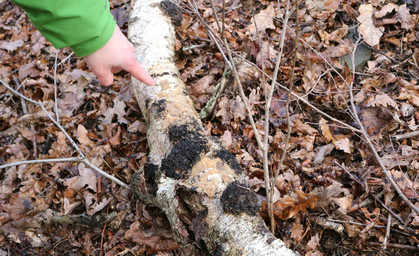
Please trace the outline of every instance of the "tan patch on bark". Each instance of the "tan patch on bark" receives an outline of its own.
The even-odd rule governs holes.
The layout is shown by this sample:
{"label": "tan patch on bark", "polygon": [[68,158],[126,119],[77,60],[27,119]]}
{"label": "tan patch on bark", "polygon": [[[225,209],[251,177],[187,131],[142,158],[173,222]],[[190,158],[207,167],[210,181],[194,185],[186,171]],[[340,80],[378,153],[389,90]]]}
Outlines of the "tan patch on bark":
{"label": "tan patch on bark", "polygon": [[220,195],[225,189],[229,183],[231,183],[236,175],[232,169],[226,164],[219,159],[212,159],[208,157],[203,157],[192,169],[192,175],[191,180],[194,184],[198,192],[206,194],[208,197],[212,197]]}

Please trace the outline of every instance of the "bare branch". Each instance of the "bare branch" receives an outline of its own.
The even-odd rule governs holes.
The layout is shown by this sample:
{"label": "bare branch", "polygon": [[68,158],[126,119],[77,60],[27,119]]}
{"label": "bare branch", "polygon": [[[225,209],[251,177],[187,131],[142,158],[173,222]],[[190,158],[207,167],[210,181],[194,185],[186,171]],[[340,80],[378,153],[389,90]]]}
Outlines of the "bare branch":
{"label": "bare branch", "polygon": [[26,165],[40,163],[51,163],[70,162],[80,162],[84,159],[81,157],[72,157],[71,158],[67,158],[47,159],[42,159],[30,160],[14,162],[2,165],[0,165],[0,169],[10,168],[10,167],[22,165]]}
{"label": "bare branch", "polygon": [[14,163],[9,164],[0,166],[1,167],[6,168],[12,166],[34,163],[55,162],[65,162],[63,159],[69,160],[71,162],[81,162],[88,166],[95,171],[101,175],[105,177],[126,188],[130,188],[130,186],[121,181],[92,164],[86,157],[74,141],[65,130],[50,114],[45,108],[41,102],[37,102],[29,98],[18,92],[11,87],[0,79],[0,83],[2,84],[15,95],[16,95],[32,103],[41,107],[48,117],[63,133],[70,142],[75,150],[79,153],[81,157],[71,158],[49,159],[43,159],[31,160],[20,162],[18,162],[14,165]]}
{"label": "bare branch", "polygon": [[54,109],[56,116],[56,120],[59,124],[59,119],[58,104],[57,95],[58,97],[57,88],[57,80],[56,76],[57,70],[57,61],[59,49],[56,49],[56,53],[54,63],[54,100],[55,98],[54,105]]}
{"label": "bare branch", "polygon": [[[382,170],[389,181],[398,194],[402,199],[404,201],[415,211],[419,214],[419,208],[412,203],[404,194],[394,180],[391,174],[387,169],[378,153],[373,144],[361,121],[357,112],[354,100],[353,89],[353,83],[355,75],[353,72],[353,77],[349,86],[350,103],[352,108],[352,112],[355,119],[360,128],[362,134],[367,143],[374,155]],[[355,65],[354,59],[356,48],[361,38],[355,43],[355,45],[352,56],[351,55],[352,61],[352,69],[355,73]]]}
{"label": "bare branch", "polygon": [[419,136],[419,130],[415,131],[403,134],[391,136],[396,140],[400,140],[414,137]]}
{"label": "bare branch", "polygon": [[[296,10],[296,14],[297,16],[296,21],[297,25],[296,38],[294,42],[294,54],[291,65],[292,69],[290,74],[286,107],[287,130],[287,134],[285,138],[283,151],[272,181],[272,186],[275,186],[278,177],[286,155],[288,143],[291,135],[291,123],[289,109],[290,102],[291,98],[291,94],[293,86],[293,80],[296,60],[298,43],[299,26],[298,15],[298,0],[295,0]],[[266,125],[268,131],[269,127],[269,118],[270,106],[274,91],[277,74],[279,69],[280,59],[281,59],[286,30],[290,13],[289,9],[290,1],[288,0],[285,12],[285,17],[281,39],[280,53],[278,53],[278,58],[275,69],[270,92],[266,105],[265,114],[267,124]],[[274,231],[275,222],[273,214],[273,204],[270,208],[271,229],[273,233]],[[270,196],[272,199],[274,190],[272,188],[270,192]],[[267,135],[265,138],[267,143]]]}

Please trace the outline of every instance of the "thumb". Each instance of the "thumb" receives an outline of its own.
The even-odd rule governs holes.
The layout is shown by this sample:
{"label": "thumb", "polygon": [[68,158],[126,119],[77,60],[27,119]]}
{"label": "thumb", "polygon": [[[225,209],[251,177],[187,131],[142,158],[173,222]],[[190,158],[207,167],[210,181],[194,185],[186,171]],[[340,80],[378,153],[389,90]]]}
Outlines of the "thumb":
{"label": "thumb", "polygon": [[145,84],[149,86],[151,86],[155,85],[155,83],[153,79],[144,69],[138,62],[135,58],[136,57],[132,57],[126,64],[127,65],[123,68],[128,72],[134,77]]}

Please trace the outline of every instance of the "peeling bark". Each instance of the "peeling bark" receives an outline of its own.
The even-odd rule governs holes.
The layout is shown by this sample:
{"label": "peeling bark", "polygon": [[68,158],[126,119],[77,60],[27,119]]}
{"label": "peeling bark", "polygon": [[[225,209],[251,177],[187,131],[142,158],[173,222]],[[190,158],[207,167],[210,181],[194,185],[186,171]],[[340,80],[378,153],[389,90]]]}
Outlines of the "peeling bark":
{"label": "peeling bark", "polygon": [[132,88],[148,125],[147,136],[151,151],[149,157],[150,162],[145,168],[145,177],[156,204],[167,216],[172,229],[177,235],[180,241],[200,244],[212,255],[297,255],[287,248],[281,240],[275,238],[268,230],[258,213],[260,205],[255,194],[246,184],[246,177],[242,175],[240,167],[234,156],[222,147],[220,141],[216,138],[206,136],[198,115],[175,66],[174,53],[175,32],[172,23],[175,19],[169,16],[167,11],[163,10],[159,0],[134,0],[132,4],[129,27],[129,38],[134,43],[136,56],[156,81],[156,86],[148,87],[133,78]]}

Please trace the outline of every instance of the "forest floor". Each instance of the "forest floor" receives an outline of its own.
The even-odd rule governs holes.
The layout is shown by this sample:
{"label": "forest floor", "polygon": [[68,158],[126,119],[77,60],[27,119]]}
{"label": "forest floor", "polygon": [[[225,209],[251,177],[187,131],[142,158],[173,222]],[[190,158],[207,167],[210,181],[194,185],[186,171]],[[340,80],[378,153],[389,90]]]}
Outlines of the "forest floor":
{"label": "forest floor", "polygon": [[[275,235],[302,255],[419,255],[419,213],[414,210],[419,208],[419,83],[419,1],[305,0],[298,4],[298,16],[292,0],[290,18],[284,27],[285,1],[251,0],[227,0],[225,5],[224,34],[233,52],[244,59],[237,67],[258,131],[265,136],[265,108],[281,42],[282,31],[286,28],[276,88],[271,100],[269,126],[269,165],[271,170],[281,170],[274,188]],[[142,204],[128,190],[99,175],[83,163],[71,162],[23,164],[0,169],[0,255],[201,255],[176,243],[164,214],[155,207]],[[111,87],[101,87],[83,59],[72,56],[70,48],[58,51],[57,74],[54,78],[54,62],[57,51],[33,26],[23,11],[10,1],[0,0],[0,79],[30,99],[42,102],[51,114],[54,108],[54,79],[58,86],[58,103],[60,123],[91,163],[128,184],[137,170],[147,162],[146,123],[129,88],[130,76],[120,72]],[[214,92],[214,87],[223,77],[230,81],[204,125],[208,134],[221,138],[226,148],[233,153],[248,175],[253,188],[264,199],[265,189],[262,152],[256,142],[237,83],[225,71],[227,67],[220,49],[224,52],[225,48],[217,38],[221,38],[210,1],[196,0],[197,11],[185,0],[179,4],[183,13],[183,21],[176,28],[176,64],[199,113]],[[28,160],[75,157],[79,156],[62,131],[48,118],[40,107],[22,99],[0,85],[0,165]],[[129,0],[111,0],[112,14],[126,33],[129,14]],[[222,0],[213,0],[218,16],[222,17]],[[259,212],[269,225],[266,201]],[[285,148],[286,153],[283,165],[278,164]],[[299,24],[299,39],[296,45],[297,19]],[[286,89],[291,83],[293,93],[290,97]],[[289,140],[286,145],[289,121],[291,125]],[[289,96],[289,118],[286,110]]]}

